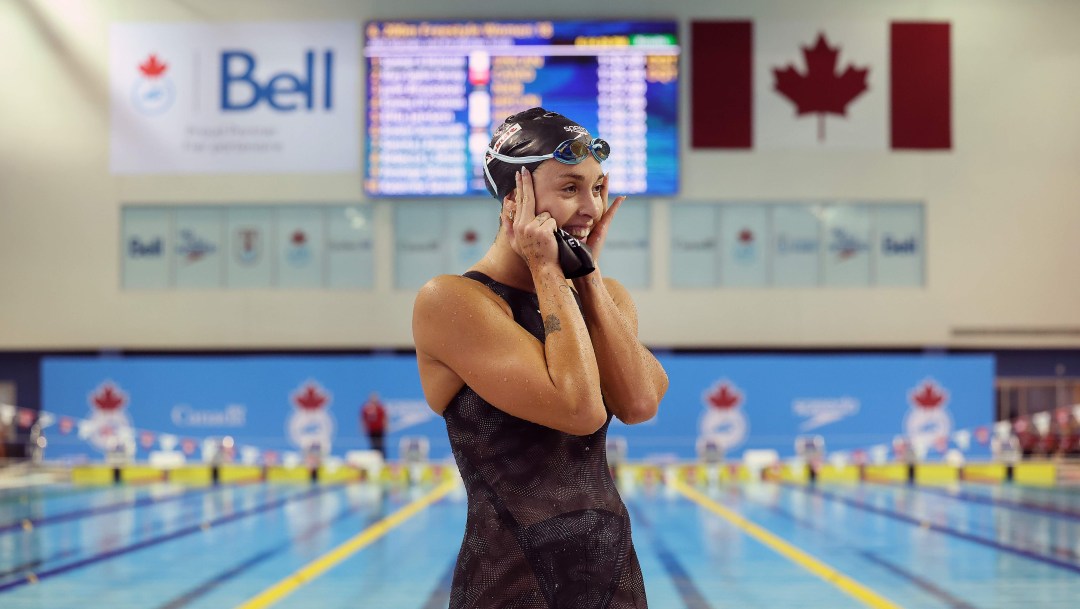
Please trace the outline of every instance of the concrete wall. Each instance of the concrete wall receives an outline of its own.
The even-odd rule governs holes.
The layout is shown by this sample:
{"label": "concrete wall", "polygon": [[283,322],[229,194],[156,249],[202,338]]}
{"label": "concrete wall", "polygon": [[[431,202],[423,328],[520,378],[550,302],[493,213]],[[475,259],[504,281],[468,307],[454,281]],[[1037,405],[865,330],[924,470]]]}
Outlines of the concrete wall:
{"label": "concrete wall", "polygon": [[[947,153],[710,151],[689,149],[689,55],[683,57],[681,200],[912,200],[925,201],[928,257],[924,289],[838,289],[672,290],[666,270],[669,211],[679,200],[652,200],[653,287],[636,292],[643,341],[656,347],[1080,347],[1080,115],[1076,103],[1080,98],[1080,3],[1065,0],[841,1],[770,2],[694,0],[620,2],[617,16],[600,5],[561,0],[536,2],[335,1],[101,0],[5,0],[0,7],[0,221],[0,349],[175,349],[407,348],[411,345],[410,318],[413,293],[392,288],[392,201],[368,201],[362,192],[362,172],[325,175],[112,176],[109,171],[108,24],[125,21],[199,21],[365,20],[395,18],[677,18],[687,47],[691,19],[741,18],[819,21],[838,18],[949,20],[953,25],[953,150]],[[372,204],[376,226],[376,288],[371,291],[125,291],[120,288],[119,210],[126,203],[306,203]]]}

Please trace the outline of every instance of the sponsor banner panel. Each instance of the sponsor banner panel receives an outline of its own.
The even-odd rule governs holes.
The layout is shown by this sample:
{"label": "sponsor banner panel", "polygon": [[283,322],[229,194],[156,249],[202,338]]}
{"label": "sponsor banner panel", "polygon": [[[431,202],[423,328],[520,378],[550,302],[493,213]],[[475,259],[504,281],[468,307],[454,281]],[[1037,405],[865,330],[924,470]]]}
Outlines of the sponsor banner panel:
{"label": "sponsor banner panel", "polygon": [[276,357],[232,357],[46,358],[42,363],[43,410],[80,422],[67,434],[51,433],[47,457],[100,459],[122,437],[138,438],[136,458],[145,459],[149,450],[161,450],[167,437],[179,449],[185,440],[200,446],[204,439],[232,437],[236,446],[250,446],[265,451],[345,455],[346,451],[369,448],[359,421],[360,406],[376,391],[388,410],[391,425],[387,438],[388,457],[395,458],[400,437],[418,435],[430,438],[432,454],[448,456],[449,448],[443,423],[424,403],[414,356],[379,355],[375,356]]}
{"label": "sponsor banner panel", "polygon": [[438,274],[461,274],[478,261],[493,243],[499,228],[499,209],[496,203],[489,201],[464,202],[447,205],[437,202],[412,201],[398,203],[394,205],[395,273],[395,286],[400,289],[416,289]]}
{"label": "sponsor banner panel", "polygon": [[[449,272],[446,251],[450,248],[445,244],[448,239],[443,207],[435,203],[417,202],[403,202],[394,205],[395,287],[402,289],[417,289],[437,274]],[[470,236],[466,233],[458,236],[464,241]],[[473,241],[479,242],[478,234]]]}
{"label": "sponsor banner panel", "polygon": [[671,217],[670,256],[671,267],[669,272],[672,288],[711,288],[718,284],[718,252],[717,225],[718,205],[673,205],[670,210]]}
{"label": "sponsor banner panel", "polygon": [[176,245],[173,254],[175,269],[175,286],[183,288],[221,288],[224,282],[224,268],[222,252],[224,245],[225,228],[224,224],[225,208],[193,207],[191,208],[178,208],[175,212],[175,233],[173,241]]}
{"label": "sponsor banner panel", "polygon": [[298,173],[355,172],[359,166],[358,132],[359,26],[348,22],[275,23],[120,23],[110,26],[111,168],[113,174]]}
{"label": "sponsor banner panel", "polygon": [[824,285],[829,286],[847,287],[868,286],[871,282],[871,234],[873,229],[871,211],[867,206],[860,205],[826,206],[823,215],[826,245],[824,272]]}
{"label": "sponsor banner panel", "polygon": [[627,288],[640,289],[648,288],[650,284],[651,258],[650,239],[650,207],[642,203],[626,201],[618,210],[605,241],[600,262],[605,276],[617,279]]}
{"label": "sponsor banner panel", "polygon": [[270,288],[273,282],[272,247],[271,239],[273,223],[273,209],[265,207],[229,207],[227,211],[227,236],[229,245],[227,269],[227,286],[231,288]]}
{"label": "sponsor banner panel", "polygon": [[892,204],[875,207],[877,236],[876,283],[882,286],[912,287],[921,286],[925,283],[924,275],[925,257],[923,207],[919,206]]}
{"label": "sponsor banner panel", "polygon": [[791,204],[793,205],[777,205],[772,208],[774,243],[772,274],[774,284],[780,287],[813,287],[819,284],[821,257],[821,228],[814,207],[810,205]]}
{"label": "sponsor banner panel", "polygon": [[278,285],[283,288],[322,288],[324,264],[322,253],[325,241],[324,236],[324,211],[321,207],[305,206],[288,206],[278,209],[275,241],[276,246]]}
{"label": "sponsor banner panel", "polygon": [[[803,436],[822,436],[826,451],[866,452],[875,447],[884,447],[892,454],[894,439],[903,438],[909,447],[915,443],[928,447],[927,459],[940,459],[946,449],[956,446],[955,433],[988,425],[993,417],[994,359],[984,355],[940,356],[872,355],[786,356],[661,355],[660,360],[670,377],[670,387],[655,420],[638,426],[612,425],[611,434],[626,437],[632,458],[653,454],[687,458],[695,454],[695,444],[707,440],[722,448],[728,456],[737,457],[748,449],[774,449],[782,456],[794,455],[796,441]],[[970,443],[968,454],[990,454],[986,444]]]}
{"label": "sponsor banner panel", "polygon": [[721,278],[723,285],[734,287],[762,287],[768,284],[768,271],[766,262],[769,239],[768,232],[768,207],[759,204],[745,205],[736,204],[720,206],[721,226]]}
{"label": "sponsor banner panel", "polygon": [[886,202],[760,202],[680,203],[671,207],[670,258],[670,276],[673,287],[742,288],[920,287],[925,284],[924,205],[920,203]]}
{"label": "sponsor banner panel", "polygon": [[124,289],[183,288],[268,289],[370,289],[374,287],[374,236],[371,207],[363,205],[311,205],[287,206],[174,206],[166,207],[127,205],[122,210],[121,253]]}
{"label": "sponsor banner panel", "polygon": [[123,214],[121,254],[122,268],[122,281],[124,289],[163,289],[171,286],[171,259],[168,253],[172,248],[172,212],[169,208],[153,207],[125,209]]}
{"label": "sponsor banner panel", "polygon": [[[444,424],[425,404],[414,356],[402,355],[311,357],[218,357],[46,358],[42,366],[43,408],[69,423],[50,432],[47,458],[101,459],[120,438],[138,438],[137,458],[145,459],[149,450],[197,445],[207,438],[232,437],[238,446],[251,446],[263,451],[335,454],[369,447],[358,422],[359,409],[371,392],[377,392],[389,411],[388,457],[397,459],[399,442],[406,437],[424,437],[430,445],[430,458],[440,460],[451,457]],[[656,418],[631,427],[614,420],[608,438],[625,440],[629,459],[694,459],[704,442],[720,449],[734,460],[750,449],[773,449],[782,457],[794,456],[796,445],[819,435],[827,453],[845,452],[852,458],[880,453],[892,458],[905,458],[894,450],[898,439],[910,449],[921,445],[928,460],[940,460],[948,449],[959,448],[970,457],[989,456],[984,429],[992,420],[994,360],[989,356],[832,355],[828,356],[738,356],[666,354],[659,357],[672,382]]]}
{"label": "sponsor banner panel", "polygon": [[326,208],[328,235],[325,245],[327,256],[327,287],[338,288],[369,289],[374,288],[374,232],[371,206],[359,206]]}

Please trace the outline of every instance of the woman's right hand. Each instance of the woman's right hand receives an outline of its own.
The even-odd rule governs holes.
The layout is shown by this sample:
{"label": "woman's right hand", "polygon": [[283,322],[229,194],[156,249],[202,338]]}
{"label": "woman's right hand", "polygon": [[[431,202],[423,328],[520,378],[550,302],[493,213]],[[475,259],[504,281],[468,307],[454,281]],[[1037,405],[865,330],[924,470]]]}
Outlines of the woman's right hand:
{"label": "woman's right hand", "polygon": [[547,263],[558,265],[558,247],[554,234],[558,225],[548,212],[535,213],[535,198],[531,173],[524,168],[515,173],[516,185],[512,201],[504,201],[504,207],[509,210],[500,217],[506,229],[512,249],[522,257],[530,268],[535,270]]}

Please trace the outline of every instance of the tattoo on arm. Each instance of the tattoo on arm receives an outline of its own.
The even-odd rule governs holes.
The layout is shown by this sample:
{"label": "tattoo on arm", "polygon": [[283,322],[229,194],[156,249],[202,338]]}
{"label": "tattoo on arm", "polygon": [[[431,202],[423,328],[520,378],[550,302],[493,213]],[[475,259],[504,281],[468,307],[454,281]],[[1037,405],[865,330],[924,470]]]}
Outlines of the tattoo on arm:
{"label": "tattoo on arm", "polygon": [[560,330],[561,330],[561,323],[559,318],[554,314],[550,314],[545,318],[544,323],[545,335],[549,335]]}

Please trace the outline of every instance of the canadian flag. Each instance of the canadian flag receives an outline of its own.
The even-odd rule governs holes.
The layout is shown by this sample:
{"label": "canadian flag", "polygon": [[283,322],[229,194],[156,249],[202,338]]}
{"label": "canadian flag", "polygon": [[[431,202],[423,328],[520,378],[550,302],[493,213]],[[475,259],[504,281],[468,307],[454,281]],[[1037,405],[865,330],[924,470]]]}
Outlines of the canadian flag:
{"label": "canadian flag", "polygon": [[942,22],[835,21],[823,24],[804,22],[695,21],[691,29],[692,93],[692,147],[697,148],[752,149],[908,149],[939,150],[952,148],[951,104],[950,23]]}

